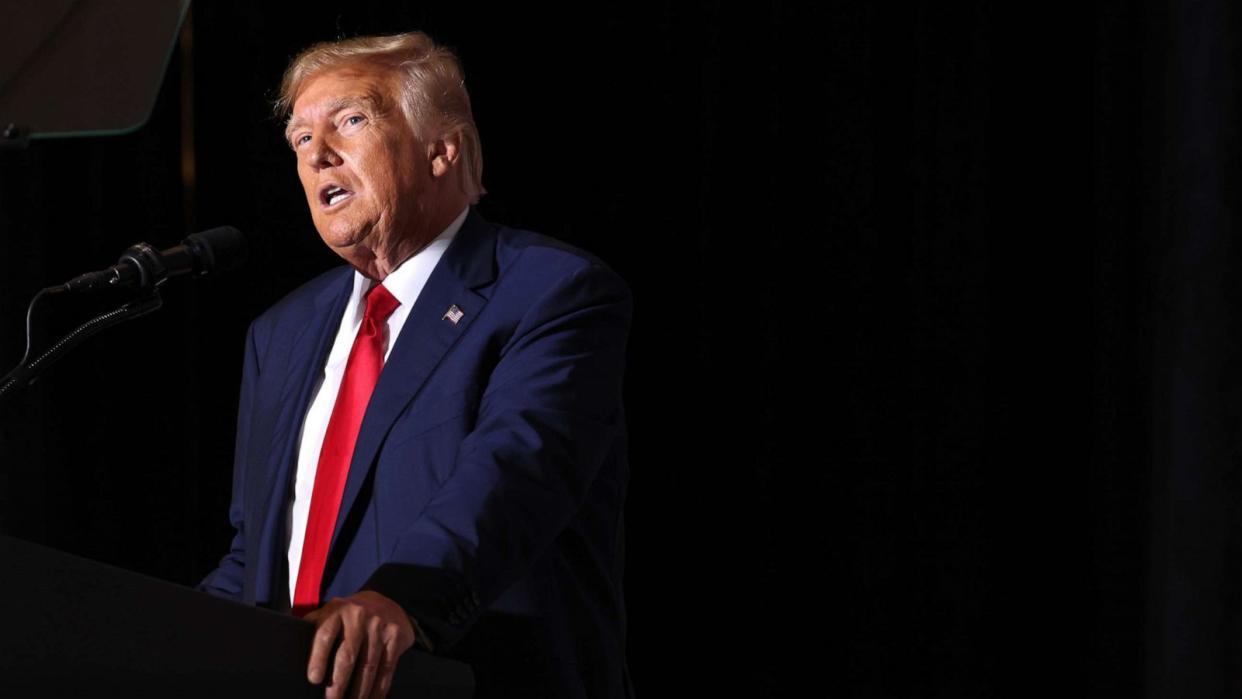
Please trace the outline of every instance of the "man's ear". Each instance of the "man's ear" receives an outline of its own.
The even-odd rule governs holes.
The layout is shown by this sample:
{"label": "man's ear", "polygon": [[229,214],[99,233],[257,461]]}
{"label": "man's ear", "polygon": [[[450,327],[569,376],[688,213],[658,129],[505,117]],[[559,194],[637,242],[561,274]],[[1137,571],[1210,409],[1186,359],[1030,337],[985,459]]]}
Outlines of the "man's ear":
{"label": "man's ear", "polygon": [[461,130],[455,130],[444,135],[428,145],[428,155],[432,168],[432,175],[437,178],[442,177],[451,171],[456,165],[460,154],[461,138]]}

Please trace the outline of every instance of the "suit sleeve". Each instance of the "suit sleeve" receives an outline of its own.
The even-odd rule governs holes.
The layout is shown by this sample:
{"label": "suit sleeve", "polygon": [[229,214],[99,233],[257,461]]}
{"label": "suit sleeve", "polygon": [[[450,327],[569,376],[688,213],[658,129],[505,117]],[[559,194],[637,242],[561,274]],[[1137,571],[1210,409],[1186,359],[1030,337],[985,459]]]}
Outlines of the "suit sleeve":
{"label": "suit sleeve", "polygon": [[399,539],[393,555],[364,585],[399,602],[431,635],[437,647],[452,647],[484,607],[524,574],[567,525],[583,501],[622,424],[622,380],[633,299],[627,284],[604,265],[592,264],[567,274],[528,309],[503,349],[482,396],[474,430],[459,444],[454,469],[440,490]]}
{"label": "suit sleeve", "polygon": [[254,323],[247,334],[240,394],[231,499],[229,510],[230,521],[235,530],[229,551],[221,560],[218,566],[201,581],[196,589],[229,599],[242,600],[244,586],[245,530],[243,499],[245,456],[247,452],[253,395],[258,376],[258,365],[254,334]]}

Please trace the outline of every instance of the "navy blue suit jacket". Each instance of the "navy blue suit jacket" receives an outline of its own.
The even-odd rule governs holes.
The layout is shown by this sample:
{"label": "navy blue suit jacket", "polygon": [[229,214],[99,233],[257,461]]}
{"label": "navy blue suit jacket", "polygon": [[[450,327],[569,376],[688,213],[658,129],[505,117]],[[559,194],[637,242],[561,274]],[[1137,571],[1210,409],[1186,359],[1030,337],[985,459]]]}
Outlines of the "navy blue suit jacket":
{"label": "navy blue suit jacket", "polygon": [[[631,292],[622,279],[591,254],[540,234],[490,224],[472,209],[423,288],[386,362],[361,426],[325,571],[321,600],[373,589],[400,603],[435,644],[435,652],[467,661],[475,668],[478,696],[622,697],[632,695],[625,660],[622,509],[628,476],[626,426],[622,400],[622,378],[632,306]],[[254,604],[288,609],[285,514],[302,422],[351,291],[353,270],[347,266],[326,273],[290,294],[252,323],[246,340],[230,518],[237,531],[230,551],[199,586],[205,591]],[[454,304],[465,314],[455,323],[444,316]]]}

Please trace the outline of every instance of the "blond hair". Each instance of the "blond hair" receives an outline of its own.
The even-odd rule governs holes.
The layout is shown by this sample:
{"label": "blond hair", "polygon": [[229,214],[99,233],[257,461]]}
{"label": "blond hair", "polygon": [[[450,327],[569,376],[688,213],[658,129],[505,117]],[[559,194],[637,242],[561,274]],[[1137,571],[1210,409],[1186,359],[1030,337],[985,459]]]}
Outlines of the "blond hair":
{"label": "blond hair", "polygon": [[405,116],[420,139],[426,140],[457,131],[461,132],[460,158],[462,166],[461,186],[473,204],[486,192],[481,181],[482,165],[481,146],[459,60],[449,49],[438,45],[425,33],[416,31],[388,36],[366,36],[314,44],[295,57],[284,73],[275,107],[278,118],[289,118],[294,102],[307,81],[323,71],[361,62],[375,63],[396,71],[400,78],[400,103]]}

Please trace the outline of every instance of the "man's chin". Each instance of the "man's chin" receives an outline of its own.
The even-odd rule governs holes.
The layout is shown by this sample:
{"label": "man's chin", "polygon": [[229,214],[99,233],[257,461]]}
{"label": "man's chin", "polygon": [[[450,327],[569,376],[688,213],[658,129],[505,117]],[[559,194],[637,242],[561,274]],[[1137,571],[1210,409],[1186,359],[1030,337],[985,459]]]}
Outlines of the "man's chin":
{"label": "man's chin", "polygon": [[333,251],[343,255],[353,249],[363,246],[370,228],[350,225],[347,221],[326,221],[323,226],[318,226],[321,239]]}

